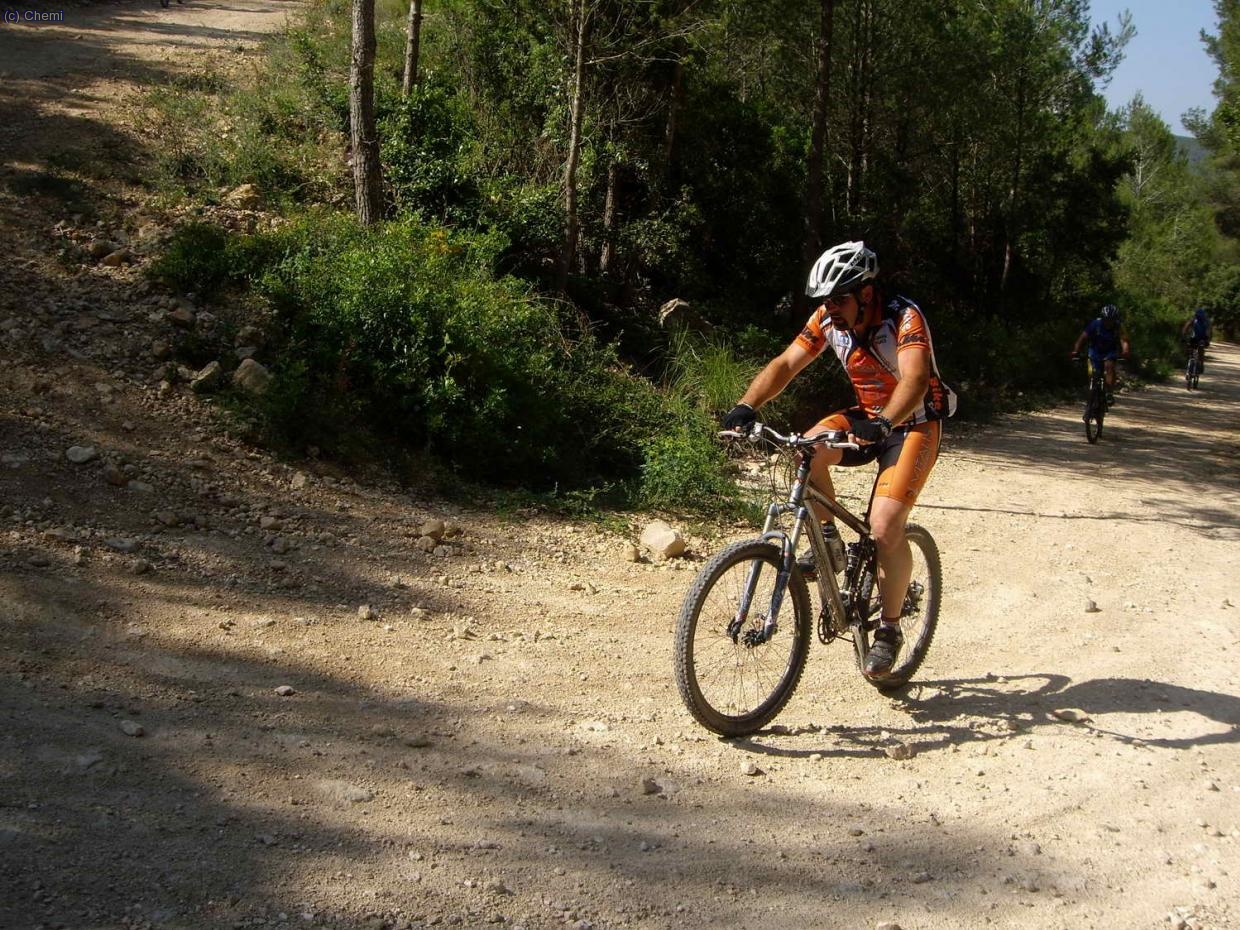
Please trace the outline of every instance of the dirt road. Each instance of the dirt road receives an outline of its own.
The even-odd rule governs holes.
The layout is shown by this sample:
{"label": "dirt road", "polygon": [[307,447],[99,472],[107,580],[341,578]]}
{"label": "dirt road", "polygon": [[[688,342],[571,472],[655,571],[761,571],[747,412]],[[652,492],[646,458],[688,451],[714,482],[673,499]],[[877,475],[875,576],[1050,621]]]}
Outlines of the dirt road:
{"label": "dirt road", "polygon": [[[672,683],[671,630],[680,599],[701,559],[743,530],[695,530],[691,559],[656,566],[625,561],[626,536],[593,526],[415,496],[383,476],[351,474],[317,460],[280,461],[233,438],[211,400],[160,383],[151,341],[167,336],[169,297],[143,286],[138,268],[70,265],[54,256],[68,208],[45,189],[20,182],[46,169],[57,134],[0,135],[9,260],[0,270],[0,791],[0,928],[482,927],[721,927],[1108,928],[1240,926],[1240,707],[1237,558],[1240,547],[1240,349],[1216,344],[1197,394],[1173,384],[1122,395],[1098,446],[1087,446],[1075,407],[952,433],[917,513],[943,549],[946,592],[941,629],[918,682],[891,700],[858,679],[847,646],[814,647],[805,680],[772,731],[727,744],[694,727]],[[83,103],[72,137],[132,140],[123,96],[189,62],[240,14],[277,26],[283,3],[92,6],[63,30],[96,49],[53,79],[75,87],[106,79],[110,95]],[[0,32],[2,67],[31,76],[48,48],[11,29]],[[65,102],[51,95],[22,111],[30,127],[55,130]],[[426,519],[456,524],[439,555],[416,544]],[[99,182],[116,204],[141,202],[124,177]],[[136,222],[120,209],[100,217],[110,235]],[[846,474],[840,488],[861,495],[868,475]],[[913,753],[900,762],[885,753],[898,742]],[[9,82],[0,109],[16,105]]]}

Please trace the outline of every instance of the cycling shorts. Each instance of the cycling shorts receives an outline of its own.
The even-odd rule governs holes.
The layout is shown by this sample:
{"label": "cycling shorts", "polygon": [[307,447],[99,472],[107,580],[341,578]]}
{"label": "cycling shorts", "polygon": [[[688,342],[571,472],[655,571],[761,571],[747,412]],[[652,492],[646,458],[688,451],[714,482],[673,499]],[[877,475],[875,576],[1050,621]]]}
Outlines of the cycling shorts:
{"label": "cycling shorts", "polygon": [[1092,363],[1096,365],[1106,361],[1115,361],[1119,355],[1118,349],[1114,349],[1106,352],[1097,352],[1091,348],[1089,351],[1089,358]]}
{"label": "cycling shorts", "polygon": [[[914,425],[896,427],[886,439],[864,446],[858,450],[846,449],[842,451],[841,465],[849,467],[879,462],[879,473],[875,487],[875,495],[901,501],[911,506],[916,500],[937,458],[941,439],[942,421],[935,420]],[[824,430],[850,430],[853,423],[869,419],[867,414],[862,408],[851,408],[828,415],[809,430],[809,435]]]}

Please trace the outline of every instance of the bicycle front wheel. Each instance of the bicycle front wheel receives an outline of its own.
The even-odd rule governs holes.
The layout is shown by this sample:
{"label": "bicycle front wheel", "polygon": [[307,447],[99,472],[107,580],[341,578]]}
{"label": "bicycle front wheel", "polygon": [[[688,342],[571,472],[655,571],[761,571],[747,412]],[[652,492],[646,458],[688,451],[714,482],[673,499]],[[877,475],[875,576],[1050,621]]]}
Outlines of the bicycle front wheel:
{"label": "bicycle front wheel", "polygon": [[[942,591],[941,561],[937,545],[928,531],[914,524],[908,524],[905,531],[911,549],[913,568],[903,607],[900,624],[904,639],[904,645],[890,673],[882,678],[866,679],[881,690],[890,690],[906,685],[923,663],[936,631]],[[858,663],[862,668],[870,646],[869,630],[863,627],[853,629]],[[875,585],[871,614],[878,617],[882,614],[878,591]]]}
{"label": "bicycle front wheel", "polygon": [[1089,443],[1096,443],[1100,437],[1102,432],[1105,404],[1100,392],[1091,391],[1090,395],[1085,408],[1084,420],[1086,437]]}
{"label": "bicycle front wheel", "polygon": [[[713,557],[698,575],[685,597],[676,627],[675,672],[679,691],[692,716],[705,727],[726,737],[754,733],[774,718],[789,700],[803,672],[811,637],[812,620],[809,593],[799,570],[793,567],[783,591],[779,591],[778,576],[782,559],[780,547],[762,540],[749,540],[730,545]],[[777,594],[783,596],[776,631],[767,638],[762,633]]]}

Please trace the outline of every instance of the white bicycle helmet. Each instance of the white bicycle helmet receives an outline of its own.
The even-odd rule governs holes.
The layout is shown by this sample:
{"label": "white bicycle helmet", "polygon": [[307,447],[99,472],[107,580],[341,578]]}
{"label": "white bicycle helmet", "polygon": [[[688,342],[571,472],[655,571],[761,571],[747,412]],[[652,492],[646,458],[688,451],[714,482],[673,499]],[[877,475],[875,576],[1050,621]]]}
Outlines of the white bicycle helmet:
{"label": "white bicycle helmet", "polygon": [[867,281],[876,277],[878,269],[877,256],[860,241],[852,241],[836,245],[822,254],[815,263],[807,280],[806,293],[809,298],[820,299],[846,294],[855,290]]}

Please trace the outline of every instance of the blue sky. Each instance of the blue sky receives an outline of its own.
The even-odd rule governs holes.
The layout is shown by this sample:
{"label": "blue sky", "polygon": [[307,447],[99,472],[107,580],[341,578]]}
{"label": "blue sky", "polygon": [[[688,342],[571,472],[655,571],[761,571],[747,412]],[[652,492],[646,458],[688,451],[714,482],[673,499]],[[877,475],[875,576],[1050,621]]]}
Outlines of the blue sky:
{"label": "blue sky", "polygon": [[1199,40],[1200,30],[1217,33],[1213,0],[1090,0],[1091,17],[1095,23],[1107,22],[1115,32],[1118,15],[1125,9],[1130,10],[1138,33],[1127,46],[1124,59],[1103,91],[1111,110],[1125,106],[1138,91],[1175,133],[1186,134],[1179,119],[1185,110],[1198,105],[1212,111],[1215,103],[1211,88],[1218,71]]}

